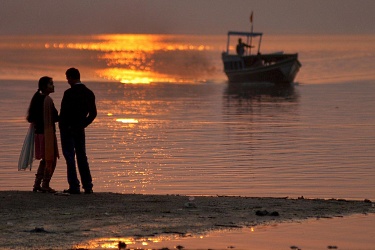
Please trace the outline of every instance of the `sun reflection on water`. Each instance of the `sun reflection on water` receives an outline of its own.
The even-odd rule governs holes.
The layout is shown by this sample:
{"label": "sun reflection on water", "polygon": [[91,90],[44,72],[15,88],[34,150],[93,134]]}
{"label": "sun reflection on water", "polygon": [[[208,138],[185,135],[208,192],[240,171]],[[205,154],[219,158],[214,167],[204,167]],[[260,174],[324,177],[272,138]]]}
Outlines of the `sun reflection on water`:
{"label": "sun reflection on water", "polygon": [[132,124],[138,123],[138,120],[137,119],[129,118],[119,118],[115,120],[118,122]]}
{"label": "sun reflection on water", "polygon": [[148,84],[154,82],[189,82],[196,80],[202,81],[202,75],[208,75],[213,73],[216,69],[207,58],[207,52],[211,51],[215,48],[205,45],[203,41],[196,40],[192,41],[191,36],[177,35],[152,35],[130,34],[114,34],[112,35],[100,35],[92,36],[90,40],[85,41],[65,42],[52,42],[43,44],[45,49],[73,50],[86,51],[94,54],[95,59],[99,65],[96,67],[95,72],[101,79],[118,81],[122,83],[141,84]]}
{"label": "sun reflection on water", "polygon": [[[250,234],[259,233],[254,227],[246,227],[241,230],[235,230],[221,229],[209,232],[198,234],[194,234],[188,233],[184,235],[178,234],[166,234],[145,236],[129,237],[109,237],[97,238],[82,242],[73,247],[76,249],[172,249],[167,247],[174,245],[173,249],[177,249],[177,245],[183,245],[188,243],[191,245],[209,245],[215,247],[215,249],[223,244],[223,240],[228,233],[234,235],[243,241],[248,242]],[[260,229],[260,232],[275,225],[260,225],[256,227]],[[124,248],[120,248],[120,243],[122,247],[127,246]]]}
{"label": "sun reflection on water", "polygon": [[125,237],[117,238],[113,237],[109,238],[99,238],[84,242],[74,246],[74,249],[119,249],[119,242],[126,244],[126,249],[145,249],[144,247],[163,242],[166,242],[180,238],[176,235],[161,235],[159,236],[154,236],[136,237],[138,238],[130,237]]}

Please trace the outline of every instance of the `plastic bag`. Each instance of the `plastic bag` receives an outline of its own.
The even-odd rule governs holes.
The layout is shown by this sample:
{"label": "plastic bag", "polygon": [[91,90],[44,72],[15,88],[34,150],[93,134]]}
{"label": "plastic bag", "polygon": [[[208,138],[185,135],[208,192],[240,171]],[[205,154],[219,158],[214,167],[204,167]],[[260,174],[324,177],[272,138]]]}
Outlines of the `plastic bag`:
{"label": "plastic bag", "polygon": [[25,138],[22,149],[20,155],[18,165],[18,171],[25,170],[28,168],[31,170],[33,161],[34,161],[34,148],[35,142],[34,144],[35,133],[33,124],[31,123]]}

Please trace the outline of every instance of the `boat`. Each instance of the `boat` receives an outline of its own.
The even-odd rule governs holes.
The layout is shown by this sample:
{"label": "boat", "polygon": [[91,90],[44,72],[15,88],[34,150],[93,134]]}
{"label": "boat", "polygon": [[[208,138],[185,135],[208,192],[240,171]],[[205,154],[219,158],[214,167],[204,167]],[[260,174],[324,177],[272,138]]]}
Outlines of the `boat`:
{"label": "boat", "polygon": [[[263,33],[259,32],[246,32],[228,31],[228,37],[226,51],[222,52],[222,59],[224,67],[224,71],[228,78],[229,83],[248,82],[261,82],[277,84],[289,84],[293,82],[301,66],[301,64],[298,59],[298,53],[290,54],[284,54],[284,51],[266,54],[261,54],[260,49]],[[231,45],[234,36],[238,37],[238,42],[237,47]],[[247,43],[242,43],[242,38],[246,39]],[[254,39],[257,46],[253,46]],[[236,47],[236,51],[232,48]]]}

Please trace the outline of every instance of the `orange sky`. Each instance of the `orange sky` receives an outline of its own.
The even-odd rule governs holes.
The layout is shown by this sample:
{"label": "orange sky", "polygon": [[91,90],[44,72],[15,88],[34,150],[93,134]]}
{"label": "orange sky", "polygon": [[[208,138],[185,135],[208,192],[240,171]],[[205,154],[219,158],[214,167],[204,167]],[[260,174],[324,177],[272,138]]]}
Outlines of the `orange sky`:
{"label": "orange sky", "polygon": [[255,30],[271,34],[280,33],[291,33],[295,34],[308,33],[356,33],[375,34],[375,0],[369,0],[78,0],[2,0],[0,11],[0,35],[21,34],[92,34],[115,33],[152,33],[173,34],[177,33],[190,34],[224,34],[229,30],[250,30],[249,16],[253,9]]}

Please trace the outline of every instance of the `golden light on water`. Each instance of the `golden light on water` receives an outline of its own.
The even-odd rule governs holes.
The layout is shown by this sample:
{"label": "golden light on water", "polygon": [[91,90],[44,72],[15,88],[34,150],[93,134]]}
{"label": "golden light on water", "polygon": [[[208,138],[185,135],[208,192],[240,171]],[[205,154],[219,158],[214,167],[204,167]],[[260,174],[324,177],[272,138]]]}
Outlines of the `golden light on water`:
{"label": "golden light on water", "polygon": [[119,118],[115,120],[118,122],[131,124],[135,124],[138,123],[138,120],[130,118]]}
{"label": "golden light on water", "polygon": [[102,79],[118,81],[125,84],[148,84],[154,82],[191,82],[191,78],[199,78],[201,73],[212,70],[208,64],[202,53],[203,52],[212,50],[213,48],[198,39],[193,41],[190,36],[176,35],[157,35],[125,34],[115,34],[111,35],[100,35],[92,36],[90,40],[62,42],[53,42],[44,44],[44,49],[49,49],[80,50],[89,52],[91,57],[90,61],[96,61],[97,67],[94,66],[96,75]]}
{"label": "golden light on water", "polygon": [[111,238],[99,238],[84,242],[74,246],[74,249],[119,249],[119,242],[122,242],[126,244],[126,249],[145,249],[142,247],[148,246],[151,244],[170,241],[168,240],[178,239],[179,237],[175,235],[164,235],[162,236],[134,238],[133,237]]}
{"label": "golden light on water", "polygon": [[114,80],[127,84],[150,84],[150,83],[159,81],[160,82],[166,82],[175,81],[175,79],[172,79],[167,76],[164,76],[150,71],[144,70],[145,71],[134,69],[113,68],[109,68],[107,69],[97,70],[98,75],[103,78],[110,80]]}
{"label": "golden light on water", "polygon": [[[120,242],[126,243],[126,249],[149,249],[143,247],[154,247],[151,249],[160,249],[156,246],[161,246],[165,245],[169,242],[178,241],[182,239],[186,239],[186,237],[176,234],[163,234],[161,235],[150,236],[136,237],[118,237],[98,238],[83,242],[75,246],[75,249],[81,248],[84,249],[118,249],[119,243]],[[198,242],[211,242],[214,246],[216,237],[219,235],[225,234],[228,231],[224,230],[222,231],[218,231],[211,234],[199,235],[190,235],[189,241]],[[252,234],[255,232],[255,228],[250,226],[246,231]],[[181,242],[175,243],[180,244]]]}

